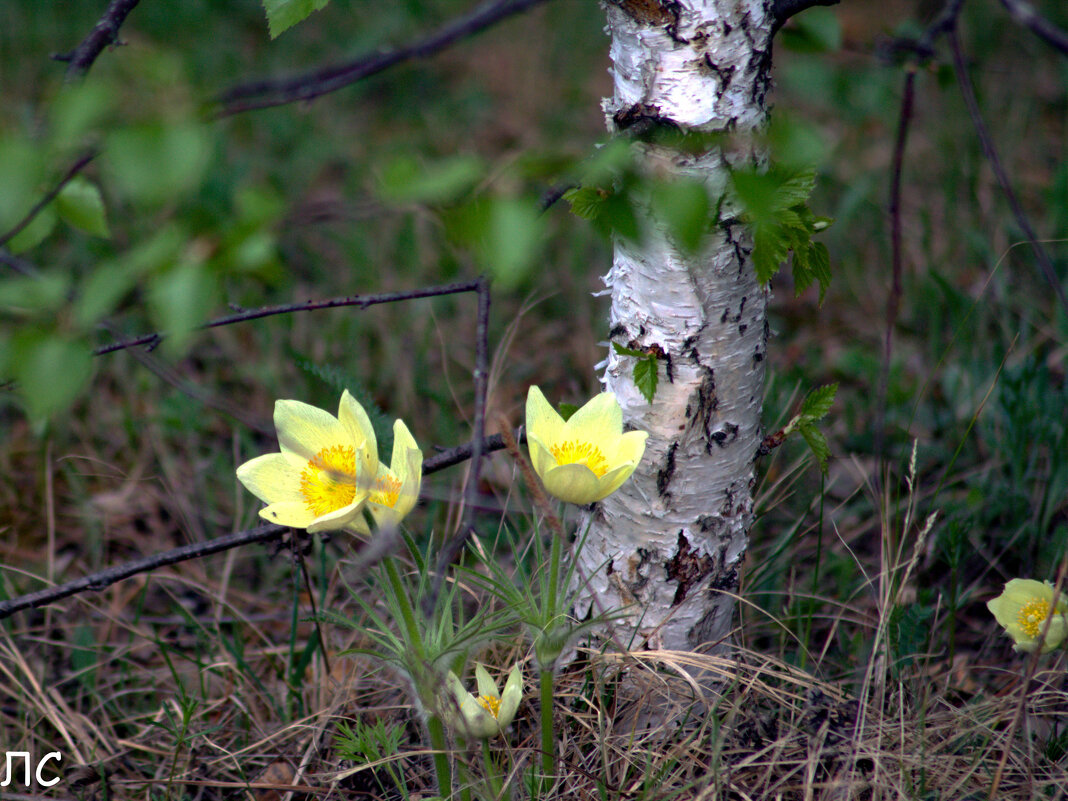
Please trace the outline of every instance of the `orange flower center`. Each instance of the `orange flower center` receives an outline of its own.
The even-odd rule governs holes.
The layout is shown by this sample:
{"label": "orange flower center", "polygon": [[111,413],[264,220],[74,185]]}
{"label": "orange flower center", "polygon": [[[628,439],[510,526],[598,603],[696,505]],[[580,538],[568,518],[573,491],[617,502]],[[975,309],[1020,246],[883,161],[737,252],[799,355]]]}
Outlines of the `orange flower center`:
{"label": "orange flower center", "polygon": [[502,699],[495,695],[481,695],[475,700],[497,720],[502,701]]}
{"label": "orange flower center", "polygon": [[601,450],[591,443],[571,440],[552,445],[549,449],[560,465],[571,464],[584,464],[598,477],[604,476],[608,469],[608,464]]}
{"label": "orange flower center", "polygon": [[1033,598],[1020,608],[1017,621],[1023,631],[1031,638],[1037,638],[1040,634],[1044,623],[1049,613],[1050,605],[1048,601],[1038,598]]}
{"label": "orange flower center", "polygon": [[356,455],[353,446],[334,445],[321,450],[309,461],[307,467],[301,472],[299,492],[309,511],[317,518],[347,506],[354,501],[356,490]]}
{"label": "orange flower center", "polygon": [[370,493],[369,500],[374,503],[392,508],[396,505],[402,485],[402,482],[395,476],[390,473],[379,475],[376,479],[373,488]]}

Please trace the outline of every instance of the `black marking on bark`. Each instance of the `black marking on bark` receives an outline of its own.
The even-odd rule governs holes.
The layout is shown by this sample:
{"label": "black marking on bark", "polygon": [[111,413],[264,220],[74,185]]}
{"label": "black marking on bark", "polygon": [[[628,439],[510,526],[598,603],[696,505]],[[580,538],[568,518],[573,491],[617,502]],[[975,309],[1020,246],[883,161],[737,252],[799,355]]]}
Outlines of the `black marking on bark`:
{"label": "black marking on bark", "polygon": [[749,325],[745,324],[740,324],[738,330],[740,338],[742,336],[743,336]]}
{"label": "black marking on bark", "polygon": [[620,323],[616,323],[610,330],[608,334],[609,339],[613,339],[620,336],[624,336],[627,332],[626,327]]}
{"label": "black marking on bark", "polygon": [[699,368],[702,377],[695,393],[691,394],[687,404],[686,416],[689,420],[688,426],[690,430],[699,430],[705,442],[706,452],[711,453],[711,422],[712,416],[718,407],[718,400],[716,396],[716,386],[713,369],[702,364]]}
{"label": "black marking on bark", "polygon": [[666,133],[676,135],[682,131],[679,125],[668,117],[661,116],[660,107],[654,104],[642,103],[637,103],[627,108],[618,110],[612,118],[617,131],[621,133],[625,132],[629,137],[642,141],[651,141]]}
{"label": "black marking on bark", "polygon": [[615,573],[614,564],[613,560],[608,560],[605,572],[606,576],[610,576]]}
{"label": "black marking on bark", "polygon": [[678,446],[678,442],[676,441],[671,443],[667,451],[665,458],[664,466],[658,471],[656,483],[658,495],[665,499],[669,497],[668,487],[673,478],[676,466],[675,456]]}
{"label": "black marking on bark", "polygon": [[736,492],[732,483],[724,492],[724,500],[719,511],[722,518],[729,518],[734,516],[734,504]]}
{"label": "black marking on bark", "polygon": [[703,60],[704,67],[716,76],[720,83],[719,91],[723,93],[730,85],[737,68],[733,65],[725,67],[721,67],[712,61],[711,54],[705,53]]}
{"label": "black marking on bark", "polygon": [[764,353],[759,345],[755,350],[753,357],[753,362],[754,366],[762,362],[764,358]]}
{"label": "black marking on bark", "polygon": [[693,547],[681,528],[678,533],[677,551],[675,555],[665,563],[665,567],[667,578],[677,582],[676,591],[671,606],[677,606],[684,601],[690,588],[699,582],[713,570],[713,559],[709,555],[701,553]]}
{"label": "black marking on bark", "polygon": [[739,432],[738,424],[728,423],[725,428],[712,433],[711,438],[718,447],[723,448],[737,440]]}

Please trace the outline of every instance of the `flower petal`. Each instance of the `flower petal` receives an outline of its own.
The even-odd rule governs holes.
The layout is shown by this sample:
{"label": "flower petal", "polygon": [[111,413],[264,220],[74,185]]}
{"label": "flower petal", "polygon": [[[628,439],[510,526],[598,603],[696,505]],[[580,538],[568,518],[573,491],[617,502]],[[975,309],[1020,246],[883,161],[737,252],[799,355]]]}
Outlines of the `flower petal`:
{"label": "flower petal", "polygon": [[618,466],[600,477],[599,482],[599,492],[602,496],[596,500],[603,499],[617,490],[632,474],[636,467],[636,463],[629,462]]}
{"label": "flower petal", "polygon": [[271,523],[296,528],[307,528],[314,519],[311,512],[303,501],[281,501],[268,505],[259,511],[259,516]]}
{"label": "flower petal", "polygon": [[351,441],[350,435],[338,420],[328,412],[295,400],[279,400],[275,402],[274,421],[282,454],[292,453],[307,461],[324,449],[338,445],[348,445]]}
{"label": "flower petal", "polygon": [[538,435],[531,434],[528,430],[527,437],[528,450],[533,467],[538,476],[544,481],[544,476],[552,469],[558,466],[557,460],[550,451],[547,443],[543,442]]}
{"label": "flower petal", "polygon": [[501,695],[501,704],[497,718],[498,725],[503,728],[509,725],[514,717],[523,695],[523,682],[519,664],[515,664],[510,671]]}
{"label": "flower petal", "polygon": [[567,502],[583,506],[604,498],[608,493],[602,493],[601,483],[597,476],[584,464],[573,463],[573,464],[558,465],[549,470],[541,477],[547,491],[555,497]]}
{"label": "flower petal", "polygon": [[562,418],[548,402],[538,386],[532,385],[528,390],[525,422],[528,439],[533,435],[543,442],[550,445],[557,440],[565,424]]}
{"label": "flower petal", "polygon": [[241,465],[236,472],[237,477],[246,488],[261,500],[268,504],[283,502],[303,501],[300,491],[300,474],[305,462],[299,456],[273,453],[257,457]]}
{"label": "flower petal", "polygon": [[495,683],[483,665],[476,663],[475,672],[479,696],[486,697],[492,696],[499,697],[501,696]]}
{"label": "flower petal", "polygon": [[348,437],[353,444],[359,457],[359,468],[364,481],[368,483],[376,476],[378,469],[377,439],[369,417],[363,407],[347,390],[343,391],[339,405],[338,420],[347,432]]}
{"label": "flower petal", "polygon": [[306,528],[309,533],[337,530],[350,527],[357,518],[362,518],[363,510],[368,493],[365,489],[357,488],[354,501],[348,505],[314,519]]}
{"label": "flower petal", "polygon": [[647,431],[631,431],[622,435],[617,445],[615,453],[607,456],[611,464],[631,463],[635,466],[640,462],[645,450],[648,435]]}
{"label": "flower petal", "polygon": [[614,393],[605,392],[594,397],[572,415],[566,423],[560,436],[564,439],[577,439],[597,445],[603,452],[613,450],[622,433],[622,411]]}

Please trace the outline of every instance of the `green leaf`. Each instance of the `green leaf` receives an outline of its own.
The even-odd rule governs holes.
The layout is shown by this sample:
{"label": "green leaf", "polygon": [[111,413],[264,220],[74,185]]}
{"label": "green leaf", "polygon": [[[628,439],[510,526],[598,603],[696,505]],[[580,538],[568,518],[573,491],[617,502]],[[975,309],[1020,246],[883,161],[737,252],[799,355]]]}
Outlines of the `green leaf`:
{"label": "green leaf", "polygon": [[696,251],[709,224],[710,203],[706,186],[702,182],[692,179],[680,179],[670,182],[657,182],[652,188],[652,204],[654,212],[663,220],[675,241],[683,250],[692,253]]}
{"label": "green leaf", "polygon": [[71,147],[79,144],[102,121],[121,94],[112,87],[95,79],[82,79],[75,83],[65,83],[52,102],[50,110],[51,123],[50,130],[50,139],[53,146],[60,149]]}
{"label": "green leaf", "polygon": [[562,195],[563,199],[569,203],[571,212],[577,216],[589,220],[595,220],[599,218],[602,212],[604,202],[609,196],[609,192],[598,187],[588,186],[570,188]]}
{"label": "green leaf", "polygon": [[485,170],[482,160],[472,155],[461,155],[430,164],[425,164],[407,156],[393,160],[384,170],[380,183],[380,194],[386,200],[399,203],[408,202],[439,204],[454,201],[470,190],[484,174]]}
{"label": "green leaf", "polygon": [[304,20],[315,11],[320,10],[328,4],[330,0],[262,0],[267,15],[270,37],[273,39],[289,28]]}
{"label": "green leaf", "polygon": [[0,234],[5,233],[20,222],[34,204],[39,185],[45,178],[45,165],[43,152],[31,142],[16,138],[0,138]]}
{"label": "green leaf", "polygon": [[16,277],[0,280],[0,309],[23,314],[38,314],[42,313],[53,314],[67,304],[71,279],[68,274],[51,272],[36,276]]}
{"label": "green leaf", "polygon": [[764,224],[756,226],[754,233],[754,246],[752,257],[758,280],[762,284],[766,284],[776,274],[789,254],[788,242],[782,229],[774,225]]}
{"label": "green leaf", "polygon": [[822,306],[826,291],[831,282],[830,261],[829,251],[824,243],[818,242],[809,244],[809,263],[811,267],[811,273],[820,285],[819,302]]}
{"label": "green leaf", "polygon": [[801,404],[799,415],[813,422],[822,419],[831,410],[839,384],[835,383],[816,388],[807,395]]}
{"label": "green leaf", "polygon": [[132,289],[136,282],[136,275],[124,261],[107,263],[97,267],[85,280],[74,306],[74,320],[78,326],[87,329],[115,310],[122,298]]}
{"label": "green leaf", "polygon": [[658,384],[658,362],[655,356],[650,356],[636,361],[633,373],[633,381],[648,403],[652,403]]}
{"label": "green leaf", "polygon": [[611,342],[612,346],[615,352],[619,355],[629,356],[641,358],[646,358],[649,354],[643,351],[630,348],[623,346],[615,342]]}
{"label": "green leaf", "polygon": [[494,200],[489,209],[488,227],[482,248],[484,260],[488,262],[492,274],[507,289],[514,288],[525,279],[541,247],[545,222],[544,218],[538,213],[536,203],[526,198],[505,198]]}
{"label": "green leaf", "polygon": [[195,329],[206,320],[208,312],[215,302],[216,280],[201,263],[187,262],[177,265],[169,271],[155,277],[149,288],[149,301],[153,317],[160,329],[167,334],[162,347],[172,356],[177,356],[184,351]]}
{"label": "green leaf", "polygon": [[578,405],[562,402],[558,404],[558,411],[565,422],[580,408]]}
{"label": "green leaf", "polygon": [[57,218],[53,205],[50,203],[39,212],[24,229],[7,243],[7,248],[14,254],[22,253],[34,247],[44,240],[54,229]]}
{"label": "green leaf", "polygon": [[827,465],[830,455],[830,451],[825,436],[816,426],[811,423],[803,421],[799,421],[797,428],[813,453],[823,473],[827,473]]}
{"label": "green leaf", "polygon": [[118,130],[109,135],[103,159],[104,166],[119,190],[136,202],[159,203],[178,200],[183,195],[197,187],[202,179],[212,151],[212,140],[206,126],[193,123],[151,124]]}
{"label": "green leaf", "polygon": [[63,189],[56,198],[56,209],[60,217],[69,224],[92,235],[104,238],[110,237],[103,198],[98,187],[82,176],[76,176]]}
{"label": "green leaf", "polygon": [[30,418],[38,422],[47,420],[67,408],[88,383],[93,371],[93,357],[88,347],[83,343],[66,340],[54,334],[35,331],[27,331],[16,337],[12,344],[12,359],[11,372]]}

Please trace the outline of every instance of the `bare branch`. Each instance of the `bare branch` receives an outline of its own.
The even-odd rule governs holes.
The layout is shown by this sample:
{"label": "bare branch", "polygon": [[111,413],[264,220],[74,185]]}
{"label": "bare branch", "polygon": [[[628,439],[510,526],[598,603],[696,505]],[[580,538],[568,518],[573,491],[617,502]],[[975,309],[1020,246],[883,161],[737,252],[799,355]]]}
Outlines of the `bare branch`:
{"label": "bare branch", "polygon": [[[892,162],[889,210],[891,226],[892,272],[890,291],[887,298],[885,330],[882,360],[876,399],[874,427],[874,454],[877,461],[882,459],[886,433],[884,427],[892,350],[893,334],[898,316],[902,291],[901,187],[904,157],[909,126],[912,118],[916,69],[911,66],[907,68]],[[875,473],[876,483],[882,479],[878,469]]]}
{"label": "bare branch", "polygon": [[1063,54],[1068,55],[1068,34],[1059,28],[1047,19],[1038,14],[1030,3],[1025,0],[1000,0],[1012,18],[1019,24],[1027,28],[1040,38]]}
{"label": "bare branch", "polygon": [[[362,309],[379,304],[466,292],[479,291],[481,278],[473,280],[407,291],[369,295],[356,295],[317,301],[272,306],[239,313],[216,319],[200,326],[201,330],[214,328],[275,315],[351,306],[356,306]],[[103,346],[96,349],[93,355],[101,355],[144,345],[150,350],[156,347],[167,335],[163,332],[157,332]]]}
{"label": "bare branch", "polygon": [[443,547],[439,556],[436,574],[432,590],[424,600],[424,612],[429,618],[436,606],[447,568],[458,556],[473,529],[475,508],[480,483],[481,465],[484,448],[486,398],[489,371],[488,330],[490,296],[488,279],[480,277],[478,290],[479,296],[476,343],[476,363],[474,373],[475,394],[474,427],[471,455],[471,465],[464,494],[464,509],[458,533]]}
{"label": "bare branch", "polygon": [[83,170],[97,155],[97,150],[91,150],[83,154],[67,171],[55,187],[51,190],[33,206],[23,219],[5,234],[0,237],[0,247],[6,244],[23,230],[57,197],[67,184]]}
{"label": "bare branch", "polygon": [[775,0],[772,10],[774,19],[773,28],[773,34],[791,17],[809,8],[819,6],[831,6],[839,4],[840,0]]}
{"label": "bare branch", "polygon": [[0,602],[0,619],[6,618],[18,611],[51,603],[87,590],[99,591],[121,580],[165,566],[216,553],[253,542],[266,542],[281,537],[288,529],[282,526],[268,524],[257,528],[217,538],[209,541],[182,546],[160,554],[132,561],[94,573],[61,585]]}
{"label": "bare branch", "polygon": [[72,53],[52,56],[56,60],[69,62],[66,74],[67,80],[84,77],[101,52],[108,46],[117,42],[118,32],[125,19],[140,0],[111,0],[104,14],[89,34]]}
{"label": "bare branch", "polygon": [[947,35],[951,50],[959,87],[985,155],[1009,204],[1018,225],[1031,245],[1042,273],[1055,293],[1063,310],[1068,314],[1068,299],[1047,252],[1040,242],[1033,227],[1019,202],[1000,161],[999,155],[983,119],[966,67],[957,31],[954,26]]}
{"label": "bare branch", "polygon": [[[0,602],[0,620],[20,611],[42,606],[85,591],[99,591],[121,580],[166,566],[218,553],[248,544],[271,541],[280,538],[289,528],[274,524],[268,524],[256,528],[181,547],[99,571],[60,585]],[[478,442],[470,442],[442,452],[424,461],[422,472],[425,476],[470,459],[480,444],[483,455],[504,449],[506,445],[503,436],[498,434]],[[525,442],[525,433],[514,437]]]}
{"label": "bare branch", "polygon": [[427,57],[504,19],[540,4],[547,0],[496,0],[482,4],[467,15],[451,21],[425,38],[390,51],[373,53],[343,64],[324,68],[289,78],[259,81],[238,85],[220,96],[219,101],[222,107],[217,116],[225,117],[246,111],[271,107],[304,100],[309,100],[337,90],[408,60]]}

